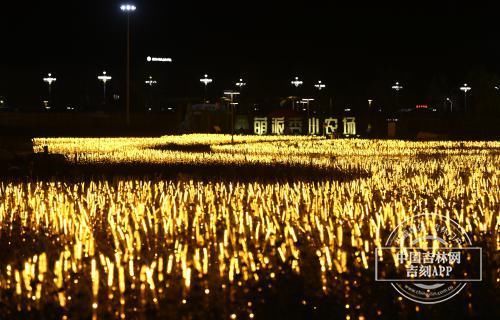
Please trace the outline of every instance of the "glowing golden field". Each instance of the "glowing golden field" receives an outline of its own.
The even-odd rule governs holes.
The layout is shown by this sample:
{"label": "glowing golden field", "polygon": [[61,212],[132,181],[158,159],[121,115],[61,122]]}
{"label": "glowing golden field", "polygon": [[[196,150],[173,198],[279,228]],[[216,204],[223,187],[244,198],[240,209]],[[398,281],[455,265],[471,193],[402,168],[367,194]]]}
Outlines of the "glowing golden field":
{"label": "glowing golden field", "polygon": [[[0,318],[19,316],[33,318],[47,313],[57,318],[104,318],[245,319],[292,315],[298,318],[309,315],[354,319],[386,318],[395,313],[412,317],[427,310],[398,298],[396,293],[373,280],[374,250],[383,244],[388,234],[396,225],[414,214],[432,212],[451,217],[464,227],[475,243],[482,246],[487,262],[483,275],[493,297],[499,286],[499,267],[497,254],[500,249],[500,142],[417,142],[370,140],[330,140],[308,137],[277,137],[237,136],[233,146],[229,135],[189,135],[154,138],[76,138],[34,139],[35,150],[40,152],[46,144],[50,152],[63,154],[69,162],[110,166],[121,164],[171,166],[177,164],[215,164],[229,167],[252,163],[254,171],[241,170],[241,179],[221,178],[220,172],[212,172],[212,178],[167,179],[155,176],[115,176],[111,178],[88,175],[71,179],[14,179],[0,182],[0,304]],[[321,180],[298,175],[283,180],[261,175],[260,167],[298,166],[323,170]],[[474,315],[485,307],[475,301],[488,299],[488,295],[479,297],[469,286],[457,299],[457,312]],[[340,181],[329,171],[346,173]],[[285,303],[279,299],[280,294],[288,297]]]}

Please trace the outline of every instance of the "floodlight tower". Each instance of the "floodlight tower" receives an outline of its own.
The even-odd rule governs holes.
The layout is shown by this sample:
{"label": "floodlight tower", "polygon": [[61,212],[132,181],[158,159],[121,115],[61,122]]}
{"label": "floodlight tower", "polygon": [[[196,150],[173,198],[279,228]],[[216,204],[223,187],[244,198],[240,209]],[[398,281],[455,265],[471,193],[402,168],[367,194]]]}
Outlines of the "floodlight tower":
{"label": "floodlight tower", "polygon": [[127,54],[126,63],[126,121],[127,125],[130,125],[130,41],[131,43],[130,34],[130,17],[132,13],[136,11],[136,6],[132,4],[124,4],[120,6],[121,11],[125,13],[127,17],[127,47],[126,52],[127,50],[126,56]]}

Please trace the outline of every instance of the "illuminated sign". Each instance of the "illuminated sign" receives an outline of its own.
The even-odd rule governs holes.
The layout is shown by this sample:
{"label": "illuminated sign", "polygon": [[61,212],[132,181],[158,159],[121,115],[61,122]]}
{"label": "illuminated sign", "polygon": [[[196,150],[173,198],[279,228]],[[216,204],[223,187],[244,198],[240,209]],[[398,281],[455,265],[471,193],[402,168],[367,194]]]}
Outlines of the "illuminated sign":
{"label": "illuminated sign", "polygon": [[154,57],[148,56],[147,59],[148,62],[171,62],[174,61],[170,58],[162,57]]}
{"label": "illuminated sign", "polygon": [[267,117],[263,117],[261,118],[254,118],[254,133],[258,135],[263,135],[267,134]]}
{"label": "illuminated sign", "polygon": [[330,135],[336,132],[337,132],[338,126],[338,120],[334,118],[328,118],[324,120],[324,130],[326,135]]}
{"label": "illuminated sign", "polygon": [[429,108],[428,105],[424,104],[418,104],[420,105],[416,105],[416,109],[427,109]]}
{"label": "illuminated sign", "polygon": [[284,134],[285,124],[285,118],[283,117],[279,117],[281,118],[272,118],[272,133],[278,135],[282,135]]}
{"label": "illuminated sign", "polygon": [[320,123],[318,118],[309,118],[308,121],[308,132],[310,135],[314,135],[319,134],[320,130]]}

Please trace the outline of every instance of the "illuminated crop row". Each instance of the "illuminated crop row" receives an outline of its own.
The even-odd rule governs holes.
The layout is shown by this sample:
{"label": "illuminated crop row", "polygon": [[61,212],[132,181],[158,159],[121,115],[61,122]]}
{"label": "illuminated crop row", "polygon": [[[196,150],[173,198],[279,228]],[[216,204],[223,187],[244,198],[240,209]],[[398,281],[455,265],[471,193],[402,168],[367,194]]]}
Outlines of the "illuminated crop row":
{"label": "illuminated crop row", "polygon": [[[0,182],[0,240],[23,253],[10,256],[0,267],[0,299],[15,303],[20,310],[36,309],[49,303],[58,305],[69,314],[77,302],[86,301],[95,315],[105,313],[124,318],[134,310],[141,310],[147,306],[161,307],[167,301],[187,305],[200,290],[206,296],[225,294],[235,312],[252,314],[251,295],[244,302],[235,298],[235,292],[271,286],[277,277],[289,272],[307,278],[319,274],[322,294],[342,295],[353,307],[362,303],[350,288],[367,281],[364,274],[372,275],[374,249],[381,246],[387,235],[397,224],[417,213],[434,212],[453,218],[465,228],[474,242],[488,240],[489,246],[483,250],[494,252],[500,248],[500,239],[497,231],[500,225],[500,157],[493,152],[498,143],[462,142],[471,151],[457,156],[453,150],[461,143],[441,142],[392,142],[352,140],[334,140],[282,138],[278,141],[263,141],[259,138],[237,137],[247,143],[227,146],[228,136],[201,135],[150,139],[36,139],[37,148],[47,143],[50,149],[68,155],[78,151],[80,159],[93,163],[147,162],[168,163],[207,161],[227,165],[238,163],[310,163],[327,168],[360,168],[371,174],[341,182],[327,178],[318,182],[232,182],[215,178],[210,182],[139,179],[93,180],[75,183],[61,182]],[[221,148],[221,152],[199,153],[154,150],[150,147],[173,142],[180,144],[211,144],[213,149]],[[387,145],[393,157],[340,156],[363,150],[374,153],[382,145]],[[426,151],[426,143],[430,150],[443,150],[443,156],[416,157],[411,155]],[[309,156],[282,150],[288,145],[291,151],[298,145],[308,147]],[[310,157],[316,145],[323,145],[318,157]],[[253,143],[264,146],[263,153],[252,149]],[[236,149],[234,155],[224,148]],[[15,293],[10,298],[5,292]]]}

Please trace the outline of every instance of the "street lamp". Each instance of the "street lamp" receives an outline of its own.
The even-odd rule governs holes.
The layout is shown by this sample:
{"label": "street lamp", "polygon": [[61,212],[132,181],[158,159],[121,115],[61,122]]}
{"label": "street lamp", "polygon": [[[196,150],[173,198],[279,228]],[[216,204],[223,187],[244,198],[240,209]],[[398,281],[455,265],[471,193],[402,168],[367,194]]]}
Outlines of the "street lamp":
{"label": "street lamp", "polygon": [[151,87],[156,84],[157,84],[157,81],[152,79],[154,78],[150,75],[148,79],[148,80],[145,81],[145,84],[149,85]]}
{"label": "street lamp", "polygon": [[236,85],[239,89],[241,93],[242,89],[242,88],[246,86],[246,84],[241,77],[237,83],[236,81]]}
{"label": "street lamp", "polygon": [[127,15],[127,46],[126,75],[126,119],[127,125],[130,125],[130,41],[130,14],[136,10],[136,6],[131,4],[124,4],[120,6],[121,11]]}
{"label": "street lamp", "polygon": [[299,77],[295,77],[295,79],[291,81],[291,84],[297,88],[301,86],[302,84],[303,86],[303,81],[299,80]]}
{"label": "street lamp", "polygon": [[200,79],[200,82],[204,84],[204,102],[205,104],[207,100],[206,95],[207,97],[207,88],[208,84],[212,83],[213,81],[214,80],[210,78],[209,79],[207,74],[206,74],[203,76],[205,77]]}
{"label": "street lamp", "polygon": [[307,106],[307,117],[309,120],[310,112],[310,102],[315,100],[311,98],[303,98],[302,100]]}
{"label": "street lamp", "polygon": [[45,82],[48,84],[48,91],[49,95],[48,98],[49,104],[50,104],[52,88],[52,83],[56,82],[57,79],[54,77],[53,77],[51,73],[48,73],[47,77],[44,77],[43,80]]}
{"label": "street lamp", "polygon": [[99,80],[103,82],[103,102],[105,105],[106,101],[106,86],[107,82],[111,80],[112,78],[111,76],[107,75],[107,72],[105,71],[103,71],[102,75],[101,75],[97,77],[98,79]]}
{"label": "street lamp", "polygon": [[[153,79],[153,77],[151,75],[147,78],[149,79],[145,81],[145,84],[149,86],[149,103],[152,104],[153,104],[153,86],[157,84],[157,81]],[[151,104],[149,107],[151,111]]]}
{"label": "street lamp", "polygon": [[464,111],[468,110],[467,109],[467,92],[471,90],[472,88],[465,83],[464,84],[464,85],[460,87],[460,90],[464,92]]}
{"label": "street lamp", "polygon": [[235,104],[234,100],[234,96],[240,94],[240,92],[230,91],[226,91],[225,90],[224,95],[228,95],[230,96],[231,112],[231,135],[232,135],[231,139],[231,143],[234,144],[234,108]]}
{"label": "street lamp", "polygon": [[403,87],[397,80],[394,85],[391,87],[394,91],[395,89],[396,95],[396,104],[397,106],[395,107],[399,107],[399,90],[400,92],[403,88]]}
{"label": "street lamp", "polygon": [[314,87],[318,89],[320,91],[325,88],[326,88],[326,85],[321,82],[323,81],[319,80],[317,84],[314,85]]}
{"label": "street lamp", "polygon": [[454,111],[453,110],[453,101],[448,97],[447,96],[446,101],[450,103],[450,112]]}
{"label": "street lamp", "polygon": [[371,110],[371,106],[373,102],[373,99],[368,99],[368,105],[370,110]]}
{"label": "street lamp", "polygon": [[[303,86],[303,81],[299,80],[299,77],[296,76],[291,82],[291,83],[297,90],[302,84]],[[295,99],[293,99],[292,102],[292,108],[294,111],[295,107]]]}

